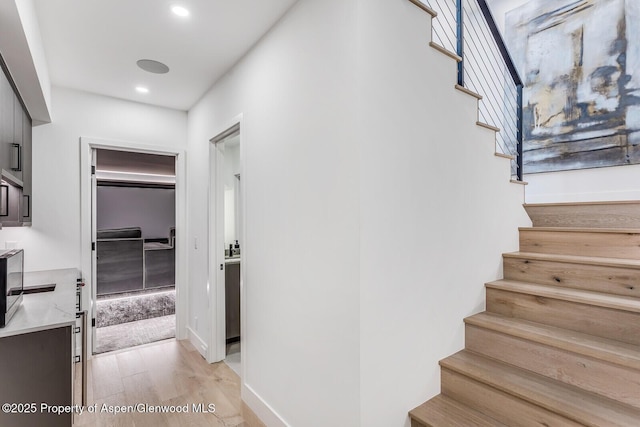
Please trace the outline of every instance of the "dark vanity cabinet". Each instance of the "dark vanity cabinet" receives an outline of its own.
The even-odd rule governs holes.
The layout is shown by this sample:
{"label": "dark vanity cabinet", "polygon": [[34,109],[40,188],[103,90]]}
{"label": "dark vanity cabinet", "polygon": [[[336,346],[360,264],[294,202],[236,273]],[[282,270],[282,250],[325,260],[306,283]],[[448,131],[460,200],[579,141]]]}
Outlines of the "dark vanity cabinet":
{"label": "dark vanity cabinet", "polygon": [[239,341],[241,333],[241,316],[240,297],[241,299],[240,282],[241,274],[240,270],[241,266],[240,262],[232,260],[226,263],[225,270],[225,306],[226,328],[226,339],[227,343]]}
{"label": "dark vanity cabinet", "polygon": [[0,223],[4,226],[14,226],[27,225],[31,224],[32,206],[32,121],[22,102],[20,97],[12,82],[6,67],[0,57],[0,64],[2,71],[0,75],[0,166],[3,186],[13,186],[10,191],[0,192],[0,196],[8,193],[11,197],[8,202],[0,199],[1,204],[9,205],[8,209],[0,209],[5,215],[0,215]]}

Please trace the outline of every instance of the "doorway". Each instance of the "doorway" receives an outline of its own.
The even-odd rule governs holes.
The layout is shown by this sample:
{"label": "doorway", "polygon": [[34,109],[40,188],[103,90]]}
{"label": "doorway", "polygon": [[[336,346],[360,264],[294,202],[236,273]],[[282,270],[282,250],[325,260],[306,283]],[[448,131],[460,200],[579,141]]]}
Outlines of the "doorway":
{"label": "doorway", "polygon": [[175,254],[176,205],[175,188],[175,156],[133,152],[108,149],[93,149],[94,173],[93,195],[94,199],[96,244],[95,257],[95,330],[94,353],[102,353],[132,347],[175,337],[175,273],[176,269]]}
{"label": "doorway", "polygon": [[211,340],[217,344],[210,347],[217,350],[217,354],[210,354],[210,361],[223,360],[241,377],[241,371],[243,316],[244,312],[242,308],[243,271],[245,266],[242,197],[242,174],[240,126],[237,124],[211,140],[210,153],[211,170],[210,227],[210,282],[215,284],[215,302],[212,306],[218,308],[212,312],[213,326]]}
{"label": "doorway", "polygon": [[[176,279],[175,290],[176,339],[181,340],[187,338],[187,328],[188,306],[187,302],[188,286],[186,275],[187,243],[185,232],[186,228],[186,157],[183,149],[148,144],[130,141],[123,141],[86,137],[80,137],[80,196],[81,204],[80,208],[81,252],[81,267],[85,284],[81,294],[81,302],[83,307],[88,307],[91,318],[91,323],[95,323],[96,280],[95,276],[96,268],[96,260],[94,256],[94,249],[97,238],[95,211],[95,200],[93,196],[96,178],[92,173],[92,164],[94,167],[93,153],[95,149],[103,149],[132,152],[173,156],[175,163],[175,193],[176,203],[175,216],[176,220],[175,247],[176,268],[175,275]],[[91,327],[91,331],[87,335],[88,356],[90,359],[95,348],[95,327]]]}

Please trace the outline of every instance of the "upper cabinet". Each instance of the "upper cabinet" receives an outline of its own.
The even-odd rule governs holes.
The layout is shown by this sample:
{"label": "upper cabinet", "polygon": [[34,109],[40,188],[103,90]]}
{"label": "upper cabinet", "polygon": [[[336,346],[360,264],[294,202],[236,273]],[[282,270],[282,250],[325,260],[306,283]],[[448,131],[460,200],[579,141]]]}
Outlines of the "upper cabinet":
{"label": "upper cabinet", "polygon": [[23,136],[22,143],[23,189],[22,220],[25,225],[31,225],[32,209],[32,126],[32,119],[25,112],[22,116]]}
{"label": "upper cabinet", "polygon": [[14,136],[13,132],[14,122],[14,100],[15,94],[4,72],[0,74],[0,167],[8,172],[11,166],[9,162],[12,155],[13,149],[12,145]]}
{"label": "upper cabinet", "polygon": [[18,97],[14,94],[13,99],[13,140],[11,144],[10,173],[15,176],[19,180],[23,180],[23,141],[23,117],[25,114]]}
{"label": "upper cabinet", "polygon": [[30,225],[32,213],[32,122],[28,112],[24,109],[20,98],[11,82],[5,67],[1,67],[0,76],[0,166],[2,178],[2,186],[11,185],[11,191],[0,192],[0,196],[5,193],[10,200],[0,200],[0,204],[8,207],[4,210],[0,209],[5,215],[0,214],[0,223],[4,226],[11,226]]}

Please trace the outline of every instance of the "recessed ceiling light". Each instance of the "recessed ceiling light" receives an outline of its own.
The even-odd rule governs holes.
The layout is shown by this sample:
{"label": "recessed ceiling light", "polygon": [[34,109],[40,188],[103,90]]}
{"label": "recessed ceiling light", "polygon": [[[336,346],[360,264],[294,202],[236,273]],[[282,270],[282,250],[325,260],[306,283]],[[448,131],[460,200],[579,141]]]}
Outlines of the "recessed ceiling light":
{"label": "recessed ceiling light", "polygon": [[146,87],[142,86],[138,86],[135,88],[138,93],[142,93],[144,94],[149,93],[149,89]]}
{"label": "recessed ceiling light", "polygon": [[186,17],[190,14],[189,10],[182,6],[176,5],[175,5],[171,7],[171,11],[176,15],[182,17]]}
{"label": "recessed ceiling light", "polygon": [[165,64],[158,61],[147,59],[141,59],[136,62],[139,68],[151,73],[160,74],[164,74],[169,72],[169,67]]}

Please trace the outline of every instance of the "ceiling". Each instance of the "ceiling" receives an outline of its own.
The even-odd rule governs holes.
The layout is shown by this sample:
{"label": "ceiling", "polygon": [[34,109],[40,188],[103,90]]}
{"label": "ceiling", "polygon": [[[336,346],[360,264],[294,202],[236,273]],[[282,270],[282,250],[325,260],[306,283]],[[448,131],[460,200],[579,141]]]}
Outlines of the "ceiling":
{"label": "ceiling", "polygon": [[[37,16],[52,84],[105,95],[182,110],[189,110],[210,87],[254,45],[297,0],[40,0],[35,0]],[[140,59],[153,59],[166,64],[171,70],[166,74],[152,74],[139,69],[135,62]],[[182,18],[171,13],[172,5],[181,5],[189,9],[190,16]],[[135,91],[137,85],[148,87],[150,93],[142,94]]]}

